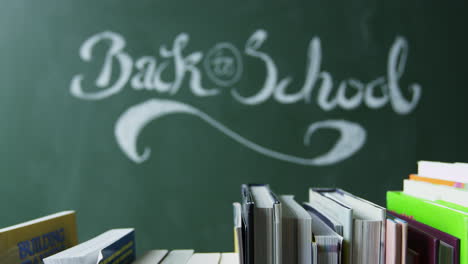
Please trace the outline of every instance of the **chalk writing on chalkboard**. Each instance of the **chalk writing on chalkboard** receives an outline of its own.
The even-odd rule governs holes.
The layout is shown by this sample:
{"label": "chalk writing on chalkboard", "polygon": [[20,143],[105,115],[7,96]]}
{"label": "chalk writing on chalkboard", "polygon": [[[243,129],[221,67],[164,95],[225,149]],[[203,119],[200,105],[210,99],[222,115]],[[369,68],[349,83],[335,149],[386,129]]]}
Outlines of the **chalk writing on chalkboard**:
{"label": "chalk writing on chalkboard", "polygon": [[[337,108],[350,111],[364,105],[371,110],[381,108],[389,104],[395,113],[402,115],[411,113],[420,101],[423,88],[415,82],[408,87],[411,99],[407,100],[401,91],[400,80],[404,73],[408,54],[408,43],[404,37],[397,37],[389,50],[386,73],[368,82],[353,78],[339,81],[335,81],[331,73],[321,69],[322,55],[321,39],[317,37],[311,38],[306,55],[306,76],[298,92],[288,92],[288,88],[295,84],[292,76],[281,77],[273,57],[260,48],[269,36],[266,30],[257,30],[247,40],[242,52],[234,45],[228,42],[218,43],[206,52],[197,51],[186,54],[182,51],[189,45],[190,35],[182,32],[176,36],[171,47],[161,46],[159,50],[159,58],[150,55],[134,58],[126,51],[126,40],[122,35],[109,31],[96,34],[85,40],[79,51],[80,58],[85,62],[90,62],[93,58],[93,51],[97,44],[107,43],[107,48],[101,71],[95,81],[96,87],[83,87],[83,80],[87,77],[82,74],[75,75],[71,81],[70,90],[72,95],[83,100],[102,100],[117,94],[127,87],[137,90],[145,90],[163,94],[176,95],[181,88],[183,81],[188,77],[190,91],[197,97],[214,97],[222,91],[219,87],[206,87],[203,83],[204,76],[217,86],[230,87],[231,96],[240,104],[256,106],[272,99],[280,104],[311,103],[315,102],[324,111],[331,111]],[[150,156],[150,148],[146,147],[141,153],[137,149],[138,136],[148,123],[155,122],[161,117],[173,114],[186,114],[199,118],[237,142],[252,150],[275,159],[303,165],[318,166],[330,165],[344,160],[355,154],[364,146],[366,139],[366,129],[356,122],[341,119],[312,122],[304,133],[303,144],[310,147],[311,138],[317,130],[330,130],[339,132],[339,137],[326,153],[310,158],[280,152],[271,147],[265,147],[250,140],[239,132],[229,128],[213,118],[209,114],[186,103],[175,100],[152,98],[128,108],[117,120],[114,131],[117,143],[128,158],[137,163],[146,162]],[[242,79],[243,69],[242,55],[257,59],[265,65],[266,73],[263,84],[256,89],[254,95],[243,95],[234,86]],[[171,81],[162,80],[161,76],[168,68],[171,64],[175,78]],[[337,95],[331,97],[335,82]],[[351,96],[347,96],[350,90],[355,93]],[[119,78],[111,78],[117,73]]]}

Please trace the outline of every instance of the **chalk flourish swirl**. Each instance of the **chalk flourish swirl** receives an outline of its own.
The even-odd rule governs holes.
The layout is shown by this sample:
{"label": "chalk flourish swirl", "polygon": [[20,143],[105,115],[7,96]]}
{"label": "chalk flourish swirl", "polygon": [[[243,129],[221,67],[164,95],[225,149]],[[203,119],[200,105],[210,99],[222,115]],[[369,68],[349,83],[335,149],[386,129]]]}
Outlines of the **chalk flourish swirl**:
{"label": "chalk flourish swirl", "polygon": [[297,164],[309,166],[322,166],[334,164],[350,157],[364,145],[366,138],[366,131],[358,124],[344,120],[328,120],[312,123],[308,128],[304,136],[303,142],[305,146],[311,145],[311,138],[314,133],[321,129],[330,129],[338,131],[340,135],[332,148],[325,153],[313,158],[306,158],[279,152],[260,145],[245,138],[228,128],[205,113],[187,104],[171,100],[153,99],[149,99],[126,110],[119,118],[115,126],[115,137],[122,151],[133,161],[137,163],[145,162],[150,157],[151,149],[146,146],[141,154],[137,149],[137,141],[140,134],[147,124],[163,117],[174,114],[188,114],[199,118],[235,141],[256,152],[275,159]]}

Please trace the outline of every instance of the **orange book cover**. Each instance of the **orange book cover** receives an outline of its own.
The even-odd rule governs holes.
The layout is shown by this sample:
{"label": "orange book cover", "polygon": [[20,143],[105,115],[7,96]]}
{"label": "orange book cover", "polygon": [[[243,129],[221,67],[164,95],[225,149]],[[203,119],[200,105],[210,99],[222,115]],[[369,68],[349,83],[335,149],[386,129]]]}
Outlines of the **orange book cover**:
{"label": "orange book cover", "polygon": [[0,263],[17,264],[43,264],[42,259],[78,244],[77,235],[76,216],[74,211],[65,211],[6,228],[0,229]]}
{"label": "orange book cover", "polygon": [[444,185],[457,188],[465,189],[468,186],[464,183],[462,183],[444,180],[431,178],[419,176],[414,174],[411,174],[409,178],[411,180],[426,182],[439,185]]}

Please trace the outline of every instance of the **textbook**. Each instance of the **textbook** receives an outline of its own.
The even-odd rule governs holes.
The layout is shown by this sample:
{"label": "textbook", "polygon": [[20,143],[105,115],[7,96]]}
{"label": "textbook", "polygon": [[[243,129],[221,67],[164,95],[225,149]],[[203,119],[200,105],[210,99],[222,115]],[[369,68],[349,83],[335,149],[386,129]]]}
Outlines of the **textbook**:
{"label": "textbook", "polygon": [[[385,263],[385,257],[386,209],[361,198],[353,195],[341,189],[313,188],[312,191],[318,193],[342,206],[350,209],[352,213],[352,219],[353,223],[352,230],[352,253],[353,263]],[[310,202],[313,206],[313,201],[311,198]]]}
{"label": "textbook", "polygon": [[125,229],[116,229],[110,230],[92,239],[54,255],[44,259],[44,264],[127,264],[131,264],[135,259],[135,240],[134,229],[130,228]]}
{"label": "textbook", "polygon": [[309,264],[314,263],[312,260],[313,245],[312,232],[312,218],[304,208],[294,200],[294,196],[290,195],[281,195],[279,198],[282,205],[282,263]]}
{"label": "textbook", "polygon": [[245,228],[245,243],[244,250],[246,258],[244,263],[249,264],[281,264],[281,204],[275,195],[270,189],[268,185],[258,184],[250,184],[248,185],[242,185],[242,205],[243,209],[242,215]]}
{"label": "textbook", "polygon": [[313,239],[317,249],[313,251],[317,252],[316,260],[312,263],[331,264],[342,263],[342,251],[343,237],[337,234],[330,226],[325,223],[326,219],[321,219],[320,216],[314,208],[308,203],[304,203],[303,205],[311,217]]}
{"label": "textbook", "polygon": [[468,212],[462,210],[461,206],[457,209],[445,205],[438,201],[431,201],[415,197],[399,192],[389,191],[391,192],[387,192],[387,206],[388,210],[393,211],[401,215],[407,216],[414,220],[430,226],[460,239],[460,264],[468,264]]}
{"label": "textbook", "polygon": [[[316,209],[320,213],[332,222],[333,221],[338,223],[339,227],[341,227],[341,233],[335,229],[335,233],[336,232],[343,237],[343,256],[344,258],[343,263],[352,263],[353,235],[353,212],[352,208],[342,203],[336,201],[325,196],[320,190],[314,189],[309,189],[309,200],[310,206]],[[329,217],[325,216],[328,215]]]}
{"label": "textbook", "polygon": [[16,264],[37,264],[43,263],[43,259],[73,246],[77,245],[77,237],[76,216],[74,211],[64,211],[9,227],[0,229],[0,257],[1,263]]}

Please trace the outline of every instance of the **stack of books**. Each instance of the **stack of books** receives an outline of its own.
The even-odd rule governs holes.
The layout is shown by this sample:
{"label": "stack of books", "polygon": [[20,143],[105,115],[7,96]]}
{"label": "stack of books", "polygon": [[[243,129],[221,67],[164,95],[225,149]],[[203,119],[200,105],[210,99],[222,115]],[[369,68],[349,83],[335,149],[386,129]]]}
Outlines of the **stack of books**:
{"label": "stack of books", "polygon": [[412,174],[403,184],[403,191],[387,191],[387,204],[388,214],[391,218],[393,230],[400,234],[399,229],[394,228],[401,223],[407,224],[407,234],[403,234],[407,239],[407,263],[456,263],[468,264],[468,193],[467,189],[468,179],[468,164],[419,161],[417,174]]}
{"label": "stack of books", "polygon": [[309,202],[298,203],[292,195],[275,195],[268,185],[258,184],[242,185],[242,203],[234,203],[234,221],[236,249],[239,253],[241,264],[274,264],[299,263],[303,264],[324,263],[385,263],[386,227],[386,209],[340,189],[310,188],[309,193]]}
{"label": "stack of books", "polygon": [[241,186],[241,201],[233,204],[235,253],[195,253],[193,249],[171,250],[162,249],[148,251],[137,259],[135,233],[134,228],[112,229],[78,245],[75,211],[65,211],[9,227],[0,229],[0,263],[11,264],[198,264],[342,264],[468,264],[468,164],[421,161],[418,165],[418,171],[403,182],[403,191],[387,191],[387,209],[341,189],[333,188],[310,188],[308,201],[300,203],[290,194],[276,195],[267,184],[247,184]]}
{"label": "stack of books", "polygon": [[387,209],[340,189],[330,188],[309,188],[309,202],[298,203],[292,195],[276,195],[267,184],[249,184],[241,186],[242,201],[234,204],[234,222],[236,250],[242,264],[329,263],[342,263],[403,264],[408,263],[431,264],[468,264],[468,164],[421,161],[418,165],[418,172],[409,176],[403,183],[403,191],[388,191],[387,196]]}
{"label": "stack of books", "polygon": [[136,260],[136,253],[135,232],[134,228],[112,229],[78,245],[76,219],[75,211],[65,211],[43,217],[0,230],[0,264],[7,264],[132,264],[236,264],[240,263],[238,253],[196,253],[192,250],[152,250],[147,252]]}

